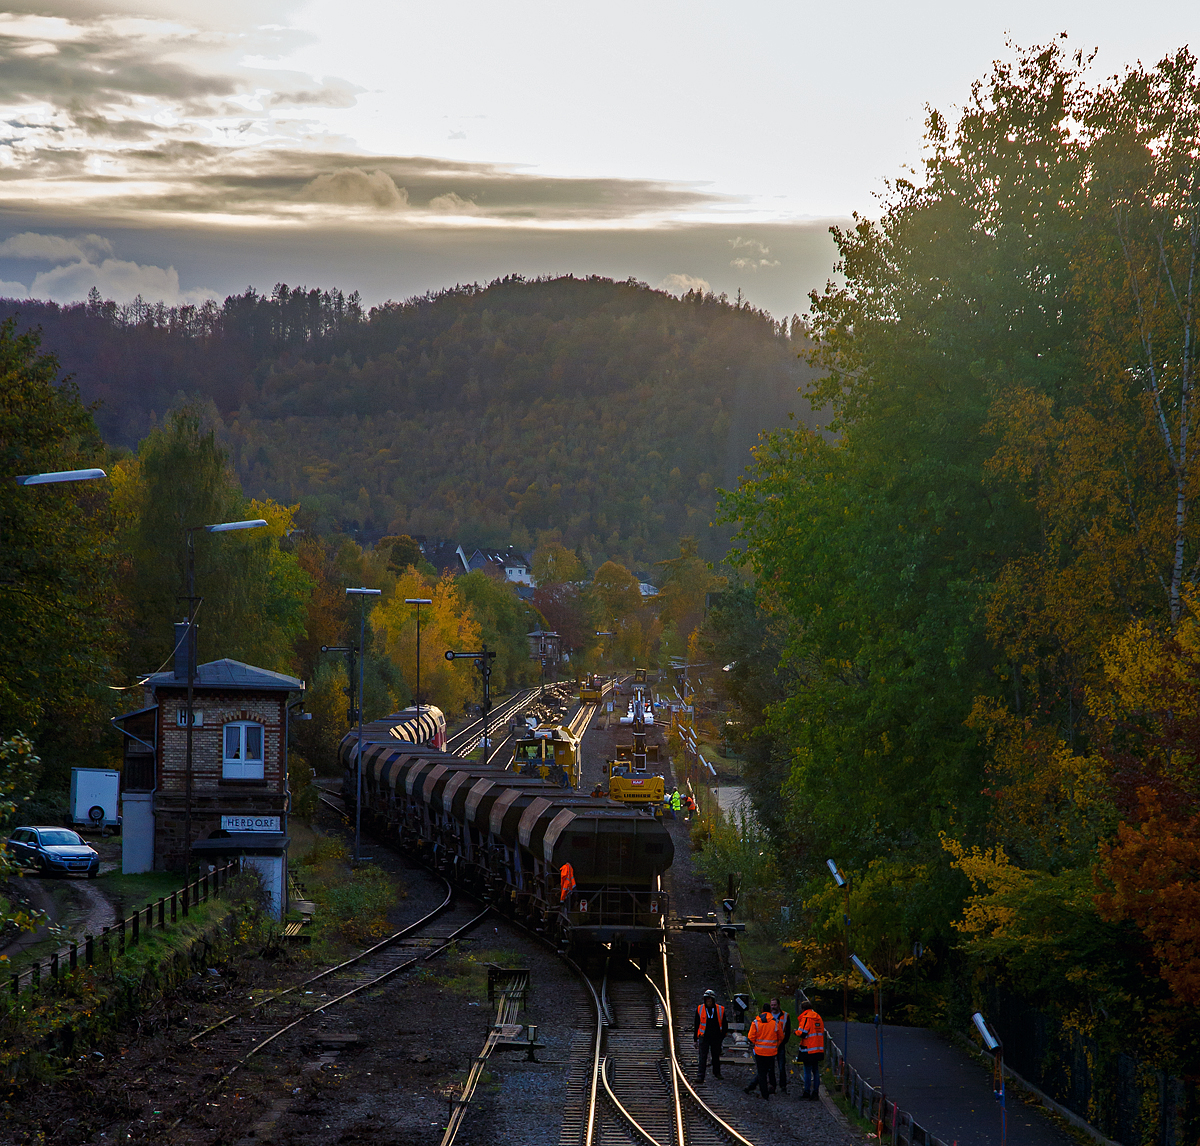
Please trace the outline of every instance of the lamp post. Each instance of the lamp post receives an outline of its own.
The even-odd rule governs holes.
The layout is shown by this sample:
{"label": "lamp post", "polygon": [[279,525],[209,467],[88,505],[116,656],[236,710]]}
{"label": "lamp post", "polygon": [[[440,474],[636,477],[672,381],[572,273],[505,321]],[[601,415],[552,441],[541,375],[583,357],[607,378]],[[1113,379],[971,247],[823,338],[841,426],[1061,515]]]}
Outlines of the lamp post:
{"label": "lamp post", "polygon": [[882,1007],[881,986],[877,977],[856,954],[851,954],[851,961],[867,983],[873,986],[875,999],[875,1021],[877,1040],[877,1051],[880,1082],[880,1102],[879,1117],[876,1130],[878,1140],[882,1142],[884,1115],[885,1117],[886,1097],[884,1079],[882,1045]]}
{"label": "lamp post", "polygon": [[849,1060],[848,1045],[848,1000],[850,965],[850,878],[842,874],[833,859],[827,859],[827,866],[837,887],[845,890],[845,908],[843,912],[845,960],[843,1003],[844,1019],[843,1052],[843,1088],[847,1085]]}
{"label": "lamp post", "polygon": [[404,603],[416,606],[416,703],[417,715],[419,720],[421,708],[420,679],[421,662],[420,653],[420,605],[432,605],[432,599],[420,598],[406,598]]}
{"label": "lamp post", "polygon": [[993,1089],[1001,1108],[1001,1137],[1000,1146],[1006,1146],[1006,1092],[1003,1068],[1003,1044],[979,1011],[973,1014],[972,1019],[983,1041],[985,1049],[993,1055]]}
{"label": "lamp post", "polygon": [[17,485],[25,486],[101,479],[108,477],[103,469],[92,468],[66,471],[58,471],[28,475],[18,476],[14,479]]}
{"label": "lamp post", "polygon": [[490,688],[491,662],[497,655],[496,651],[489,650],[484,643],[480,652],[456,652],[448,649],[444,654],[447,661],[453,661],[457,659],[473,659],[482,676],[484,688],[483,713],[482,762],[486,764],[488,760],[490,745],[488,737],[488,721],[490,710]]}
{"label": "lamp post", "polygon": [[261,518],[188,527],[185,531],[187,544],[187,592],[188,612],[186,636],[187,680],[186,715],[185,792],[185,828],[184,849],[185,871],[190,870],[191,821],[193,778],[193,733],[194,715],[193,711],[196,662],[194,620],[197,598],[195,592],[195,559],[194,536],[196,532],[220,533],[267,527],[267,522]]}
{"label": "lamp post", "polygon": [[[356,769],[355,832],[353,858],[356,865],[360,860],[361,810],[362,786],[361,765],[363,726],[363,694],[365,651],[365,601],[360,610],[359,671],[357,716],[358,734],[357,740]],[[371,597],[379,597],[381,590],[362,587],[346,589],[346,596]]]}

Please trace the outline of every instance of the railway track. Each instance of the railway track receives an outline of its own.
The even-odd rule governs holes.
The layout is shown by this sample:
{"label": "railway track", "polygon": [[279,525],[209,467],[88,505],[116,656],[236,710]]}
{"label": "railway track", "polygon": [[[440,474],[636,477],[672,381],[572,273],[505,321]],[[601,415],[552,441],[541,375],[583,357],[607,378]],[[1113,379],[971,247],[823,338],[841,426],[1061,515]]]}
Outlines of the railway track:
{"label": "railway track", "polygon": [[565,1108],[560,1146],[708,1146],[753,1145],[718,1114],[692,1086],[678,1060],[671,1014],[669,968],[664,950],[654,974],[612,957],[598,985],[571,963],[592,996],[597,1020],[591,1040],[577,1039],[572,1047],[572,1067],[568,1084],[575,1093]]}
{"label": "railway track", "polygon": [[[520,691],[496,707],[488,716],[488,729],[490,733],[502,728],[510,718],[528,708],[538,694],[537,687]],[[479,717],[447,739],[447,751],[455,754],[464,755],[476,748],[483,736],[483,720]],[[499,747],[493,744],[493,754]],[[495,741],[496,737],[492,734],[489,738]]]}
{"label": "railway track", "polygon": [[[222,1072],[206,1094],[192,1101],[170,1126],[172,1131],[186,1121],[198,1102],[220,1093],[254,1056],[281,1041],[298,1027],[366,991],[380,987],[394,977],[440,955],[484,920],[492,908],[456,907],[454,888],[444,879],[445,897],[431,912],[347,960],[311,976],[300,983],[258,1001],[230,1015],[194,1034],[188,1042],[211,1070]],[[437,934],[430,934],[430,927],[441,920]]]}

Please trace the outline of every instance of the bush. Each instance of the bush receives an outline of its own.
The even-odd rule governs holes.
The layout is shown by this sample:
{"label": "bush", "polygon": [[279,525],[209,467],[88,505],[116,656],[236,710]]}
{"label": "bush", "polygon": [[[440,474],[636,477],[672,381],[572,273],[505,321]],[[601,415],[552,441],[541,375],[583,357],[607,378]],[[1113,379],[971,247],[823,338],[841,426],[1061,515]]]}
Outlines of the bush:
{"label": "bush", "polygon": [[384,937],[391,929],[386,915],[399,899],[399,891],[393,878],[374,865],[367,865],[350,872],[348,881],[326,889],[323,895],[325,905],[340,926],[342,933],[349,942],[360,944]]}

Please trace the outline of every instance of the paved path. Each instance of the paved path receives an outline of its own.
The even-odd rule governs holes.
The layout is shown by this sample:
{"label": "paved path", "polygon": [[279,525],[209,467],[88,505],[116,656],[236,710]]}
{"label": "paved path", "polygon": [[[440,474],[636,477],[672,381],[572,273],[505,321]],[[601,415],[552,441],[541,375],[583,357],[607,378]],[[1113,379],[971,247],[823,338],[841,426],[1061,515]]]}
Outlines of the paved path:
{"label": "paved path", "polygon": [[[912,1114],[916,1121],[945,1142],[959,1146],[1001,1146],[1001,1111],[992,1091],[990,1068],[980,1059],[928,1029],[883,1024],[883,1063],[887,1097]],[[1007,1142],[1013,1146],[1075,1146],[1075,1141],[1050,1121],[1039,1105],[1031,1105],[1010,1088],[1008,1095]],[[849,1028],[849,1062],[867,1081],[878,1087],[879,1075],[875,1028],[870,1024],[850,1023]],[[833,1016],[827,1017],[829,1034],[839,1045],[843,1038],[843,1023]]]}

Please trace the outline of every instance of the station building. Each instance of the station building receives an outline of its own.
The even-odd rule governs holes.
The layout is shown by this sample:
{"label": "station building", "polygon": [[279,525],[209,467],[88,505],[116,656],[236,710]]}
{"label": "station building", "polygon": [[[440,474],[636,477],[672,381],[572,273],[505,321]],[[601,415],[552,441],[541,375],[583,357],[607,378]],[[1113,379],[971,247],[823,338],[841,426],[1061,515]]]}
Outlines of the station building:
{"label": "station building", "polygon": [[287,816],[288,812],[287,751],[289,704],[303,697],[305,683],[293,677],[226,658],[195,666],[193,674],[191,791],[189,798],[187,758],[187,637],[180,632],[173,669],[146,677],[143,708],[114,719],[124,735],[124,764],[122,773],[123,871],[184,870],[188,859],[215,862],[239,854],[260,871],[279,911],[286,897]]}

